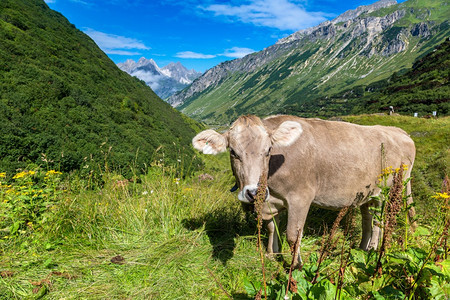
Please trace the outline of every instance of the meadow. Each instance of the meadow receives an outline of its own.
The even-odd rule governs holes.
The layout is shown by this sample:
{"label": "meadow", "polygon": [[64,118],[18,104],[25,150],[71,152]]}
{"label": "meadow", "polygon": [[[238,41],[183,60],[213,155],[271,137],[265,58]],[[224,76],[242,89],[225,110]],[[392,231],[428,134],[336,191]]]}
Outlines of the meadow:
{"label": "meadow", "polygon": [[[214,157],[198,155],[204,160],[202,169],[194,172],[182,168],[191,162],[180,161],[177,165],[168,165],[161,157],[149,163],[145,173],[124,178],[110,166],[98,164],[87,176],[77,172],[67,173],[47,169],[45,164],[30,166],[13,174],[0,173],[0,299],[260,299],[346,299],[446,299],[450,291],[450,266],[447,243],[449,224],[448,186],[443,181],[449,170],[450,118],[422,119],[399,116],[345,116],[348,121],[364,124],[378,123],[399,126],[408,131],[416,142],[417,156],[412,181],[418,227],[413,233],[405,222],[402,208],[396,215],[387,209],[384,217],[395,216],[398,225],[392,229],[383,251],[363,252],[353,247],[360,237],[358,214],[349,209],[346,214],[313,209],[309,214],[302,246],[303,270],[289,270],[291,255],[283,233],[285,221],[281,223],[282,255],[273,260],[265,257],[263,269],[258,244],[256,214],[243,210],[235,194],[228,191],[234,184],[227,153]],[[394,176],[394,171],[384,170],[384,176]],[[390,191],[386,189],[384,202],[391,198]]]}

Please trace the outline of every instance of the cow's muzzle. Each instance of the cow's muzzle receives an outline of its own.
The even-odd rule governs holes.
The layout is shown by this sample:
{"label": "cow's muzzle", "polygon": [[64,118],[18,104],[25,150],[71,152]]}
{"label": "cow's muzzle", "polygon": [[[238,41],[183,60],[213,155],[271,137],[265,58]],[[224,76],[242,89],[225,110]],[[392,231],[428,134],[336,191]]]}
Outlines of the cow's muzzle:
{"label": "cow's muzzle", "polygon": [[[243,188],[242,191],[239,192],[238,197],[239,200],[246,203],[254,203],[256,200],[257,190],[258,192],[258,186],[256,185],[248,185]],[[267,201],[269,197],[269,190],[267,187],[266,189],[264,201]]]}

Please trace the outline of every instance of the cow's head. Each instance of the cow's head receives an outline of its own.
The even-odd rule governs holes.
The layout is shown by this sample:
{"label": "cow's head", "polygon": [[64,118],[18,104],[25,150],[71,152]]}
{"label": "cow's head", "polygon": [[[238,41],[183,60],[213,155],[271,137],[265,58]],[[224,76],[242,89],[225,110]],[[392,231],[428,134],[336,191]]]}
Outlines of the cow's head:
{"label": "cow's head", "polygon": [[[213,130],[206,130],[199,133],[192,141],[194,148],[206,154],[217,154],[226,151],[227,147],[230,151],[231,163],[232,169],[240,189],[238,196],[239,200],[246,203],[254,203],[259,181],[261,176],[268,177],[270,155],[273,147],[286,147],[292,144],[302,133],[302,128],[299,123],[292,121],[286,121],[282,123],[274,130],[270,130],[264,126],[260,118],[252,115],[239,117],[233,124],[227,132],[221,134]],[[266,197],[266,201],[270,195],[267,189]]]}

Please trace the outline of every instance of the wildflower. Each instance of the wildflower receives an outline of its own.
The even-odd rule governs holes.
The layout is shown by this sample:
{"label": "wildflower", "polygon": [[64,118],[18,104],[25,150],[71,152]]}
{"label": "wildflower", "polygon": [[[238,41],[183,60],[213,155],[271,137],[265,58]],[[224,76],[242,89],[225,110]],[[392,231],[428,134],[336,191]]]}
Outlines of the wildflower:
{"label": "wildflower", "polygon": [[5,172],[1,172],[3,173],[0,173],[0,178],[5,178],[6,177],[6,173]]}
{"label": "wildflower", "polygon": [[13,179],[19,179],[25,177],[27,174],[27,172],[20,172],[13,176]]}
{"label": "wildflower", "polygon": [[446,192],[442,193],[437,192],[434,196],[431,197],[438,199],[440,198],[445,199],[446,199],[450,198],[450,194],[449,196]]}
{"label": "wildflower", "polygon": [[147,195],[148,193],[148,191],[144,191],[143,193],[142,191],[142,195]]}
{"label": "wildflower", "polygon": [[58,171],[52,170],[50,170],[46,172],[46,176],[57,175],[61,175],[62,173]]}
{"label": "wildflower", "polygon": [[392,166],[389,166],[382,170],[382,175],[388,175],[392,173],[393,173],[393,169]]}

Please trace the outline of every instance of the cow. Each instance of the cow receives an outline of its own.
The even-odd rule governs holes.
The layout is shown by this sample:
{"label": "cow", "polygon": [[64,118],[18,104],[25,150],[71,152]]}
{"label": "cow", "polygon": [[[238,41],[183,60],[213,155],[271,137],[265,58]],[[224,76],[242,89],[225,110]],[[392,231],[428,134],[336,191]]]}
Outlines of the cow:
{"label": "cow", "polygon": [[[239,190],[237,199],[247,204],[254,204],[260,178],[267,178],[266,196],[262,211],[262,217],[267,222],[268,240],[267,253],[272,254],[280,251],[274,225],[280,212],[287,209],[287,240],[292,247],[302,235],[305,222],[310,206],[314,205],[322,208],[336,210],[351,206],[359,206],[362,216],[362,237],[360,248],[367,250],[377,248],[381,229],[373,221],[373,217],[369,209],[370,205],[380,205],[374,196],[380,195],[379,178],[383,168],[390,166],[397,167],[403,164],[408,165],[404,176],[409,177],[414,163],[415,155],[415,144],[406,132],[399,128],[376,125],[372,126],[363,126],[345,122],[303,118],[285,115],[272,116],[262,119],[253,115],[246,115],[238,118],[226,132],[222,134],[210,129],[202,131],[193,138],[192,143],[194,148],[206,154],[218,154],[229,149],[232,170]],[[411,195],[410,180],[406,186],[407,194]],[[296,252],[298,259],[295,264],[301,264],[301,256]],[[388,179],[388,185],[392,185],[392,179]],[[413,200],[409,195],[408,204]]]}

